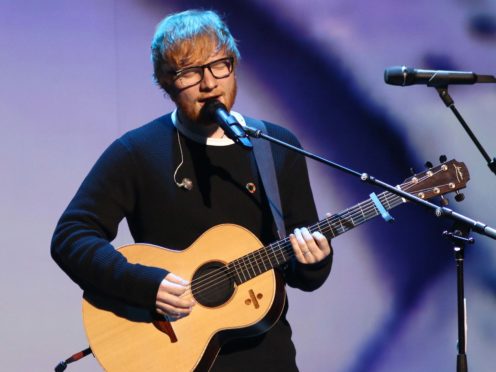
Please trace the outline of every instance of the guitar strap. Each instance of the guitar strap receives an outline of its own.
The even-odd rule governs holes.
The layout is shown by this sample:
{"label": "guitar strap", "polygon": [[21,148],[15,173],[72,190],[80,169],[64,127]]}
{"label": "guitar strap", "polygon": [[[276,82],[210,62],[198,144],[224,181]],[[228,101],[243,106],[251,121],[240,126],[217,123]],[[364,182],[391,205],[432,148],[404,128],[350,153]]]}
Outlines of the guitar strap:
{"label": "guitar strap", "polygon": [[[277,230],[280,240],[286,236],[286,231],[283,218],[280,195],[277,180],[274,161],[270,142],[261,138],[251,138],[256,166],[259,172],[261,181],[265,191],[271,211]],[[259,120],[247,117],[244,118],[248,126],[253,127],[267,134],[267,129],[265,123]]]}

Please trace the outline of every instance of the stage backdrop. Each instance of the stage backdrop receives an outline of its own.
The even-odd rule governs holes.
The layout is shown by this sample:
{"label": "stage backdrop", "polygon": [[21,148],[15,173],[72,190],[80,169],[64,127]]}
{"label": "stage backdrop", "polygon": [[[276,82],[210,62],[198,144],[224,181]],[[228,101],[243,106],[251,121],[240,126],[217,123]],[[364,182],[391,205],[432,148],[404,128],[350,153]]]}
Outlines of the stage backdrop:
{"label": "stage backdrop", "polygon": [[[173,109],[172,104],[153,83],[148,49],[156,23],[168,13],[193,7],[212,8],[223,14],[239,42],[242,58],[238,72],[239,94],[235,109],[248,115],[279,123],[293,130],[307,149],[396,185],[410,174],[410,168],[420,172],[427,159],[436,164],[441,153],[466,163],[472,176],[462,203],[451,202],[451,207],[476,219],[496,226],[495,175],[490,172],[482,157],[433,88],[418,86],[402,88],[383,84],[384,67],[403,64],[417,68],[471,70],[484,74],[496,74],[496,2],[487,0],[420,0],[411,2],[348,0],[167,1],[163,0],[1,0],[0,5],[0,111],[1,227],[1,364],[3,370],[49,371],[58,361],[88,346],[81,322],[81,292],[51,260],[49,253],[50,238],[57,220],[96,158],[116,137]],[[451,247],[440,235],[450,224],[413,205],[405,205],[392,212],[397,222],[388,224],[379,218],[334,240],[335,259],[332,275],[321,289],[311,294],[289,290],[290,314],[301,371],[387,372],[392,371],[454,371],[457,335],[455,266]],[[476,243],[466,251],[466,290],[468,317],[468,360],[471,371],[492,371],[496,362],[496,242],[474,234]],[[311,179],[320,215],[345,209],[379,191],[354,178],[310,161]],[[495,107],[496,90],[494,85],[450,87],[451,96],[492,158],[496,154]],[[71,371],[100,370],[92,356],[69,367]],[[115,246],[132,242],[124,223]]]}

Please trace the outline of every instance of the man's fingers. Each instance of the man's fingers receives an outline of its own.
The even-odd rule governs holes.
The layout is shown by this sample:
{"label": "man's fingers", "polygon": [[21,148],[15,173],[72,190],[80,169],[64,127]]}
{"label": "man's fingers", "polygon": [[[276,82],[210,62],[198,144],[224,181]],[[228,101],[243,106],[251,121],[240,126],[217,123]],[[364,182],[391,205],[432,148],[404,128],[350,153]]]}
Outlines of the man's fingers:
{"label": "man's fingers", "polygon": [[188,299],[181,298],[170,294],[165,294],[156,299],[156,308],[159,313],[166,315],[181,316],[185,316],[190,314],[195,301]]}
{"label": "man's fingers", "polygon": [[192,307],[194,305],[194,301],[190,298],[184,298],[168,293],[161,293],[157,298],[157,302],[163,303],[171,306],[175,308],[187,309]]}
{"label": "man's fingers", "polygon": [[188,287],[179,284],[173,283],[166,281],[162,281],[159,291],[179,296],[186,292],[187,288]]}
{"label": "man's fingers", "polygon": [[173,283],[185,286],[189,284],[190,283],[186,280],[172,273],[170,273],[164,278],[167,280],[172,283]]}
{"label": "man's fingers", "polygon": [[297,239],[294,233],[292,235],[291,233],[289,237],[292,245],[293,250],[298,261],[302,263],[307,263],[305,256],[305,255],[300,247]]}
{"label": "man's fingers", "polygon": [[174,294],[179,296],[185,292],[188,288],[189,282],[178,276],[170,272],[162,281],[160,285],[159,292],[160,294],[160,291]]}
{"label": "man's fingers", "polygon": [[324,255],[324,257],[330,254],[331,250],[331,247],[328,240],[322,233],[318,232],[313,232],[312,235],[317,245],[320,250]]}
{"label": "man's fingers", "polygon": [[179,308],[172,306],[168,304],[160,303],[160,302],[156,304],[156,310],[159,314],[171,316],[178,318],[178,317],[182,317],[186,316],[190,314],[192,310],[191,308]]}
{"label": "man's fingers", "polygon": [[314,259],[314,262],[322,260],[324,258],[324,254],[321,249],[320,245],[316,242],[316,237],[320,239],[321,234],[317,232],[312,233],[311,234],[307,228],[303,228],[302,231],[303,236],[306,242],[308,248],[312,255]]}
{"label": "man's fingers", "polygon": [[314,263],[322,260],[329,255],[332,249],[326,237],[321,233],[317,231],[312,233],[306,228],[297,229],[290,236],[290,240],[297,260],[302,263]]}
{"label": "man's fingers", "polygon": [[313,247],[311,245],[315,245],[312,237],[306,228],[301,228],[294,231],[299,247],[304,257],[304,261],[300,261],[303,263],[313,263],[317,261],[315,256]]}
{"label": "man's fingers", "polygon": [[195,303],[191,295],[186,295],[189,288],[189,283],[180,277],[170,272],[162,281],[158,289],[155,306],[158,313],[165,315],[178,317],[188,315]]}
{"label": "man's fingers", "polygon": [[159,301],[156,303],[156,307],[168,313],[173,313],[188,314],[192,311],[192,307],[188,306],[176,306],[174,305],[170,302],[163,302]]}

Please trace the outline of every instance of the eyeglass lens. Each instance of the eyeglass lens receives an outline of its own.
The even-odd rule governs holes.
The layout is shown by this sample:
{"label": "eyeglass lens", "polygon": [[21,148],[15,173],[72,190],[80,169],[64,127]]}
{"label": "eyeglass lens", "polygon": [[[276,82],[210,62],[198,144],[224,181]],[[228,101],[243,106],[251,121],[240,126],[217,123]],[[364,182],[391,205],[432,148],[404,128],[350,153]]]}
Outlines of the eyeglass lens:
{"label": "eyeglass lens", "polygon": [[225,78],[231,74],[232,70],[232,58],[227,58],[225,59],[217,60],[203,66],[197,66],[186,68],[178,73],[176,80],[181,86],[181,87],[185,87],[197,84],[203,79],[204,69],[208,68],[212,75],[217,79]]}

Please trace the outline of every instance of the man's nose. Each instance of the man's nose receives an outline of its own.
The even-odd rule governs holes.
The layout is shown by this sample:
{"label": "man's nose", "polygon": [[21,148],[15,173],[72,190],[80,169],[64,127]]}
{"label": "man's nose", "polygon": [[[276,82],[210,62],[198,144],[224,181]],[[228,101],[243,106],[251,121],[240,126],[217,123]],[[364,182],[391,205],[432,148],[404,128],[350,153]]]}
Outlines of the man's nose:
{"label": "man's nose", "polygon": [[217,80],[213,75],[208,68],[205,68],[204,71],[203,78],[200,84],[200,89],[210,90],[214,89],[217,85]]}

